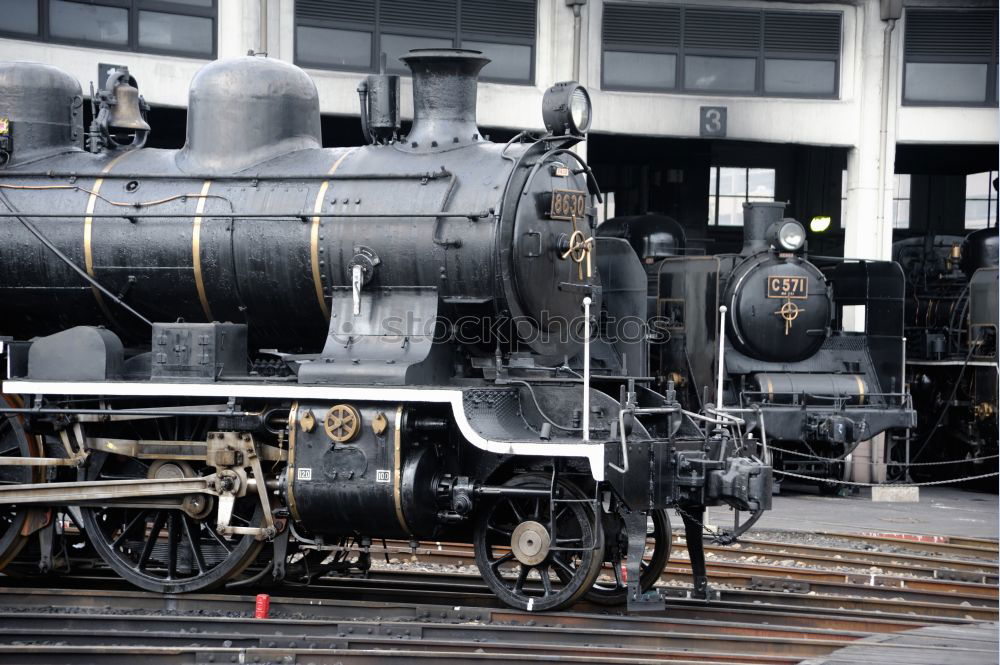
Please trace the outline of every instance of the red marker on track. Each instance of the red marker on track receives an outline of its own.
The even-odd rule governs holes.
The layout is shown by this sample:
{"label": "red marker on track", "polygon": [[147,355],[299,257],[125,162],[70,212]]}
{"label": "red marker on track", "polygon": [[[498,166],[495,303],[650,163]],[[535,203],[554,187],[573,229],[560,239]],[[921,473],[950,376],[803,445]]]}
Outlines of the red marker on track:
{"label": "red marker on track", "polygon": [[269,614],[270,598],[268,594],[259,594],[256,596],[255,615],[255,619],[267,619]]}

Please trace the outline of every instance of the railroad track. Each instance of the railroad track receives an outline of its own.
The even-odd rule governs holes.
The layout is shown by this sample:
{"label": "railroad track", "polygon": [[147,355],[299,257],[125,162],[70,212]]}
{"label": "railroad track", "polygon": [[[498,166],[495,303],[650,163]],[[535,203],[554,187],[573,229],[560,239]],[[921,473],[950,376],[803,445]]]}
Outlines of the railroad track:
{"label": "railroad track", "polygon": [[[539,615],[503,608],[474,571],[471,548],[453,543],[422,543],[414,555],[406,542],[390,542],[372,549],[373,558],[395,557],[400,564],[413,555],[418,566],[372,571],[369,576],[324,577],[310,585],[253,589],[271,592],[271,620],[252,620],[254,597],[237,588],[212,594],[160,595],[135,590],[100,568],[65,577],[0,579],[0,662],[135,663],[350,663],[384,662],[389,657],[407,662],[472,663],[516,662],[789,664],[804,661],[817,664],[843,648],[907,653],[903,638],[915,630],[960,630],[998,620],[995,543],[965,539],[960,542],[903,542],[881,537],[847,537],[840,534],[813,534],[834,543],[830,546],[758,538],[742,542],[739,548],[712,547],[708,571],[720,597],[709,604],[689,597],[690,570],[681,539],[660,582],[668,606],[662,614],[624,616],[605,607],[579,603],[572,612]],[[991,647],[978,641],[969,648],[975,657]],[[948,649],[940,648],[941,662],[948,662]],[[56,583],[64,589],[36,588]],[[932,643],[926,657],[936,658]]]}
{"label": "railroad track", "polygon": [[[751,563],[754,570],[757,566],[772,566],[802,580],[815,579],[817,574],[832,575],[840,574],[845,583],[859,583],[866,577],[869,584],[900,586],[901,580],[910,586],[910,580],[934,580],[940,584],[913,582],[916,586],[931,591],[935,589],[946,591],[962,589],[961,585],[949,586],[946,582],[960,582],[994,588],[1000,581],[996,550],[987,549],[992,541],[981,541],[984,546],[970,547],[964,541],[957,549],[945,550],[946,544],[915,542],[886,538],[863,537],[846,534],[822,534],[834,539],[877,547],[890,548],[898,551],[881,551],[858,548],[824,546],[747,538],[734,545],[725,546],[706,543],[705,549],[710,572],[737,572],[750,570],[740,564]],[[389,556],[417,556],[417,560],[430,563],[473,565],[474,553],[469,545],[443,542],[422,543],[413,551],[405,541],[386,541]],[[671,565],[685,565],[687,556],[685,540],[675,534]],[[373,553],[383,555],[381,547],[373,547]],[[934,551],[920,549],[933,546]]]}
{"label": "railroad track", "polygon": [[[623,616],[577,612],[540,615],[507,609],[450,604],[468,599],[450,592],[449,602],[378,602],[336,599],[325,586],[309,595],[274,596],[271,600],[272,618],[265,621],[251,619],[255,597],[237,594],[197,594],[166,596],[137,591],[53,591],[42,589],[0,588],[0,662],[89,662],[116,663],[259,662],[372,662],[375,655],[423,661],[433,658],[450,663],[509,662],[519,660],[580,662],[788,664],[825,656],[865,638],[935,625],[955,625],[959,621],[882,617],[856,610],[830,612],[724,600],[716,604],[671,600],[666,616]],[[405,596],[399,586],[386,591],[397,598]]]}
{"label": "railroad track", "polygon": [[[906,587],[824,582],[804,582],[788,578],[756,575],[751,567],[746,573],[714,573],[712,580],[720,600],[734,603],[767,604],[791,608],[834,610],[846,609],[881,614],[991,621],[997,618],[999,602],[989,586],[962,584],[957,591],[928,591]],[[391,602],[396,599],[440,598],[441,602],[468,605],[492,606],[498,604],[494,596],[475,572],[433,571],[417,572],[394,567],[374,570],[366,577],[359,575],[323,577],[306,588],[285,585],[276,588],[279,593],[292,589],[308,597],[316,595],[344,599],[363,597],[374,601]],[[57,578],[64,587],[89,593],[95,589],[114,591],[129,589],[128,585],[107,571],[95,570],[86,574]],[[661,579],[674,583],[660,589],[672,601],[683,602],[689,595],[690,570],[668,567]],[[10,588],[35,586],[39,583],[31,578],[8,580]],[[577,606],[603,611],[601,606],[588,606],[583,602]],[[945,583],[953,588],[960,585]]]}

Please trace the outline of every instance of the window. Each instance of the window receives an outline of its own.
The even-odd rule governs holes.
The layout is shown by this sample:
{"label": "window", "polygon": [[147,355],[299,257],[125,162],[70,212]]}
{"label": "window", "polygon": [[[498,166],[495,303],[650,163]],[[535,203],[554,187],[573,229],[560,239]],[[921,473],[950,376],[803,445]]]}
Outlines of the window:
{"label": "window", "polygon": [[216,51],[216,0],[0,0],[0,14],[4,19],[0,26],[0,35],[25,39],[142,52],[205,58],[214,58]]}
{"label": "window", "polygon": [[603,24],[602,88],[612,90],[644,90],[737,95],[835,98],[838,93],[839,63],[841,43],[841,13],[826,12],[770,11],[608,3],[604,5]]}
{"label": "window", "polygon": [[[910,221],[910,184],[911,178],[910,174],[894,174],[892,225],[894,229],[908,229]],[[840,222],[841,228],[846,228],[845,220],[847,209],[847,186],[848,178],[846,170],[842,170],[841,187],[841,215]]]}
{"label": "window", "polygon": [[743,226],[743,203],[753,201],[775,201],[775,170],[763,168],[725,167],[711,167],[710,172],[709,203],[709,224],[720,226]]}
{"label": "window", "polygon": [[997,104],[997,30],[998,10],[926,9],[908,9],[905,18],[905,32],[903,97],[904,103],[914,105],[946,105],[979,106]]}
{"label": "window", "polygon": [[609,219],[616,217],[615,207],[615,192],[603,192],[603,203],[598,204],[598,224],[602,224]]}
{"label": "window", "polygon": [[998,171],[989,171],[966,176],[965,205],[965,228],[970,230],[986,228],[990,226],[996,226],[998,217],[998,203],[997,190],[992,186],[998,175]]}
{"label": "window", "polygon": [[0,0],[0,16],[4,17],[3,23],[0,28],[3,32],[29,36],[38,34],[39,19],[37,7],[22,0]]}
{"label": "window", "polygon": [[536,22],[536,0],[423,0],[418,3],[407,0],[295,0],[295,62],[301,66],[366,72],[379,70],[381,53],[386,55],[387,72],[406,75],[408,71],[399,58],[414,48],[443,48],[460,47],[483,52],[492,61],[482,70],[482,79],[490,81],[527,84],[533,83]]}
{"label": "window", "polygon": [[[892,186],[893,191],[892,200],[892,229],[910,229],[910,173],[897,173],[893,175]],[[840,171],[840,227],[845,228],[844,220],[847,216],[847,170]]]}
{"label": "window", "polygon": [[910,174],[894,174],[894,185],[892,217],[893,229],[908,229],[910,224],[910,216],[911,178]]}
{"label": "window", "polygon": [[841,176],[841,194],[840,199],[841,203],[840,222],[840,228],[846,229],[847,198],[848,180],[847,170],[843,169]]}

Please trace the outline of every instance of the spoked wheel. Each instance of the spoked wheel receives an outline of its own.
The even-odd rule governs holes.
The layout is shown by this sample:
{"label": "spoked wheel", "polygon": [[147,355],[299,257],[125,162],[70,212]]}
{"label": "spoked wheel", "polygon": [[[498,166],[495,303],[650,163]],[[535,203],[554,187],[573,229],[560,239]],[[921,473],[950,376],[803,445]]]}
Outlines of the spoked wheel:
{"label": "spoked wheel", "polygon": [[828,480],[818,482],[818,489],[820,494],[826,496],[834,496],[845,486],[837,482],[841,480],[847,480],[848,472],[848,468],[845,462],[838,462],[829,464],[829,469],[827,474]]}
{"label": "spoked wheel", "polygon": [[[26,507],[19,508],[15,505],[0,506],[0,570],[7,566],[17,555],[27,542],[29,536],[24,533],[30,510]],[[28,457],[32,455],[30,442],[20,423],[12,418],[0,416],[0,456],[15,457]],[[6,466],[0,464],[0,484],[25,484],[33,481],[32,467]]]}
{"label": "spoked wheel", "polygon": [[[669,516],[665,510],[655,510],[650,513],[647,519],[647,533],[645,554],[640,566],[640,587],[643,592],[653,588],[659,579],[669,560],[672,543],[672,534]],[[604,571],[614,577],[610,580],[599,579],[585,595],[586,600],[603,605],[621,605],[627,600],[627,585],[622,575],[621,568],[628,548],[627,535],[624,528],[619,528],[616,534],[614,543],[608,543],[606,558],[611,564],[612,571]]]}
{"label": "spoked wheel", "polygon": [[[595,534],[593,513],[585,503],[555,503],[555,514],[547,497],[499,497],[482,506],[477,516],[474,539],[476,563],[485,582],[502,601],[510,606],[531,611],[548,611],[561,609],[572,605],[590,589],[600,571],[603,555],[603,530],[599,524]],[[550,478],[540,475],[524,475],[508,481],[505,486],[548,490]],[[557,485],[557,499],[575,499],[579,496],[569,485],[560,481]],[[553,521],[555,525],[555,539],[550,531]]]}
{"label": "spoked wheel", "polygon": [[[237,576],[255,560],[264,543],[248,535],[224,536],[216,534],[217,504],[202,497],[205,509],[195,517],[179,509],[104,507],[82,509],[84,527],[93,545],[104,561],[128,581],[144,589],[162,593],[177,593],[209,589]],[[186,462],[154,462],[148,466],[140,460],[115,455],[99,454],[92,457],[86,474],[89,480],[115,480],[191,476],[197,472]],[[260,526],[264,515],[255,492],[236,500],[231,521],[234,526]]]}

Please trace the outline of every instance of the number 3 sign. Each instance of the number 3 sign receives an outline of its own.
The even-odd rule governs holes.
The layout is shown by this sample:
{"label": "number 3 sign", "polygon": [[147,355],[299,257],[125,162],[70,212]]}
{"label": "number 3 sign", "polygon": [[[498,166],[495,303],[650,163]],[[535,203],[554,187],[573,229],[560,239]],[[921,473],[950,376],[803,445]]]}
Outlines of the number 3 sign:
{"label": "number 3 sign", "polygon": [[704,106],[700,108],[700,136],[707,137],[725,137],[727,130],[727,107]]}

